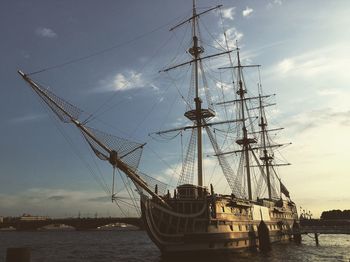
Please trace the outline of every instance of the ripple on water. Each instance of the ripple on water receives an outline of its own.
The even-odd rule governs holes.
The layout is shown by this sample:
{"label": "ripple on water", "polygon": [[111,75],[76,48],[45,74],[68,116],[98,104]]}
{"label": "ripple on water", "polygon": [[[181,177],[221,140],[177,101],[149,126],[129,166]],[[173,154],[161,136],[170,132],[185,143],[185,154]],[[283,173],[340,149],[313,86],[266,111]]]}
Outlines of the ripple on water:
{"label": "ripple on water", "polygon": [[315,246],[315,240],[304,235],[302,245],[296,245],[293,243],[283,243],[274,245],[272,250],[269,254],[264,254],[257,252],[247,252],[235,254],[210,257],[210,256],[199,257],[200,254],[179,259],[163,258],[157,248],[149,239],[147,235],[144,231],[89,231],[81,232],[77,231],[61,232],[45,231],[47,232],[0,232],[0,262],[5,256],[7,247],[30,247],[32,251],[32,262],[115,262],[119,261],[164,262],[192,262],[200,260],[202,262],[210,261],[211,262],[243,262],[248,261],[267,262],[275,262],[286,261],[290,262],[301,261],[323,262],[336,261],[350,262],[350,235],[321,235],[319,238],[320,246]]}

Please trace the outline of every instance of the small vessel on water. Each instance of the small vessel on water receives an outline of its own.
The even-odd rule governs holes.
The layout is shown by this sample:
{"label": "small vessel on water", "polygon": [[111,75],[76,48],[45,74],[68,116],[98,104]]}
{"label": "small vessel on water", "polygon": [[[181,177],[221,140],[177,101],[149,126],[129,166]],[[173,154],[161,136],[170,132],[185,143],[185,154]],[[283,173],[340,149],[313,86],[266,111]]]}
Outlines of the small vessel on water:
{"label": "small vessel on water", "polygon": [[[144,224],[149,236],[164,254],[195,252],[233,251],[251,248],[268,249],[270,243],[294,239],[300,242],[300,236],[296,230],[299,226],[296,204],[290,199],[289,192],[277,174],[277,167],[287,163],[276,163],[275,150],[284,145],[275,143],[269,133],[276,132],[281,128],[269,128],[264,108],[272,104],[268,101],[273,95],[265,95],[259,82],[256,95],[252,95],[246,84],[243,72],[246,68],[259,68],[259,65],[243,64],[240,57],[240,50],[237,45],[233,50],[227,48],[222,52],[205,56],[198,33],[199,17],[222,6],[217,6],[199,13],[193,0],[192,16],[171,29],[175,29],[189,23],[192,29],[191,38],[191,45],[188,50],[191,57],[189,61],[174,65],[161,71],[166,72],[188,65],[192,67],[192,75],[186,111],[183,116],[193,123],[187,126],[157,132],[152,135],[190,131],[189,143],[184,157],[177,187],[171,195],[167,185],[141,172],[138,168],[143,147],[146,145],[108,134],[88,126],[86,121],[80,120],[80,109],[62,99],[32,79],[29,74],[18,71],[22,77],[53,111],[61,121],[75,125],[79,130],[97,157],[110,163],[114,170],[119,169],[133,182],[140,196],[140,203]],[[204,60],[226,55],[229,59],[229,66],[221,67],[232,75],[231,86],[226,91],[232,93],[233,100],[222,95],[223,101],[213,102],[205,76]],[[203,137],[205,133],[209,139],[206,145],[211,145],[212,154],[208,157],[216,160],[231,193],[221,193],[211,185],[204,185]],[[226,113],[218,117],[216,107],[223,108]],[[235,65],[230,54],[235,53]],[[222,129],[214,128],[218,126],[226,126]],[[193,182],[196,173],[197,183]],[[116,196],[113,189],[112,199]]]}

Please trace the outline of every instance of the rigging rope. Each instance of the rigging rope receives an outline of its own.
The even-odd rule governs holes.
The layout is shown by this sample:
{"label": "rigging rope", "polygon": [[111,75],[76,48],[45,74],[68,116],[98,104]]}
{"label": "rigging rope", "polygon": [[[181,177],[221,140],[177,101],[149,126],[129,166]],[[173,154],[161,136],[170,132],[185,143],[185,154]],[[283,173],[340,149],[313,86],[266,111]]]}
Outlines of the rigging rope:
{"label": "rigging rope", "polygon": [[[169,78],[173,83],[179,95],[188,107],[188,108],[192,108],[192,106],[185,98],[182,94],[177,84],[176,85],[176,81],[172,78],[168,72],[167,71],[167,76],[168,74]],[[186,72],[186,74],[188,73],[190,66]],[[185,78],[186,77],[182,78],[185,79]]]}
{"label": "rigging rope", "polygon": [[[53,119],[52,112],[46,107],[44,107],[44,111],[45,109],[50,118],[53,122],[57,129],[61,134],[71,148],[71,149],[80,160],[83,164],[84,163],[90,174],[99,186],[103,189],[107,196],[109,196],[110,192],[108,187],[104,180],[98,177],[98,176],[94,171],[90,164],[85,160],[76,147],[75,147],[73,142],[58,123]],[[38,100],[42,103],[44,101],[40,100]],[[35,97],[38,99],[37,95]]]}
{"label": "rigging rope", "polygon": [[[170,38],[164,41],[162,45],[157,49],[147,62],[142,67],[139,72],[141,74],[143,73],[145,69],[158,54],[166,45],[172,38],[172,36],[170,36]],[[111,96],[109,97],[91,114],[94,115],[99,111],[108,103],[119,93],[117,92],[116,92]],[[115,106],[112,106],[107,109],[99,113],[99,115],[100,115],[112,109]],[[149,85],[152,85],[152,82],[158,77],[158,73],[157,76],[153,78],[149,81]],[[131,81],[129,81],[129,84],[134,84],[137,80],[135,79]],[[125,102],[125,100],[121,100],[119,101]],[[148,83],[145,83],[146,86]],[[93,119],[97,117],[95,115],[95,117]]]}
{"label": "rigging rope", "polygon": [[193,127],[191,134],[190,141],[187,150],[183,165],[182,164],[182,169],[180,177],[178,181],[178,186],[184,184],[193,184],[194,172],[194,165],[196,156],[195,156],[197,141],[197,134],[195,129]]}
{"label": "rigging rope", "polygon": [[[188,31],[188,27],[185,27],[185,30],[182,37],[181,41],[177,41],[180,43],[177,48],[177,51],[175,53],[173,58],[171,59],[170,60],[166,66],[167,67],[174,63],[179,56],[180,49],[181,47],[184,51],[183,54],[187,54],[187,47],[188,46],[184,45],[184,40]],[[176,33],[177,30],[172,30],[173,33],[178,40]]]}
{"label": "rigging rope", "polygon": [[32,72],[26,75],[32,75],[40,73],[58,68],[62,67],[82,61],[105,53],[121,47],[124,46],[128,45],[141,39],[162,29],[169,26],[171,24],[176,20],[182,16],[178,16],[178,17],[171,20],[165,24],[162,25],[154,29],[141,34],[129,40],[119,43],[116,44],[108,48],[103,49],[99,51],[92,53],[88,55],[69,60],[65,62],[51,66]]}
{"label": "rigging rope", "polygon": [[164,164],[171,170],[173,171],[172,175],[168,184],[168,186],[172,186],[174,187],[176,186],[172,185],[173,180],[175,175],[179,176],[178,171],[172,167],[171,166],[171,165],[167,163],[164,159],[160,157],[158,153],[149,146],[146,148],[150,150],[150,152],[151,152]]}
{"label": "rigging rope", "polygon": [[204,28],[208,34],[214,41],[218,46],[222,48],[223,49],[220,49],[212,45],[210,45],[207,43],[205,44],[208,45],[210,47],[211,47],[219,51],[228,51],[228,49],[226,50],[224,46],[222,46],[220,42],[212,35],[210,31],[207,27],[205,23],[203,23],[200,19],[199,21]]}
{"label": "rigging rope", "polygon": [[[127,192],[134,206],[134,207],[139,215],[141,215],[141,213],[138,206],[135,201],[135,196],[130,194],[129,188],[130,184],[129,186],[126,184],[124,179],[123,176],[119,170],[118,168],[118,172],[120,176],[120,178],[121,178]],[[133,192],[132,189],[131,191]]]}

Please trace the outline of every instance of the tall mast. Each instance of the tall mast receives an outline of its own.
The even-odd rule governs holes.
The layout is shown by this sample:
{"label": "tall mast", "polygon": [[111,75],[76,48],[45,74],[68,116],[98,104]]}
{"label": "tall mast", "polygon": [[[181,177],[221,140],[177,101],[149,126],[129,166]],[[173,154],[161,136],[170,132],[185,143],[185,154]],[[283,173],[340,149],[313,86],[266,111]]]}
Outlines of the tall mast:
{"label": "tall mast", "polygon": [[247,130],[245,122],[245,95],[246,91],[243,86],[242,77],[242,68],[243,68],[241,64],[239,52],[239,48],[237,46],[237,55],[238,67],[237,65],[238,73],[238,85],[239,83],[237,94],[239,95],[241,110],[242,128],[243,134],[243,138],[236,141],[236,143],[242,146],[245,160],[246,172],[247,177],[248,199],[252,200],[251,178],[250,169],[249,152],[250,148],[250,144],[257,142],[253,139],[248,138]]}
{"label": "tall mast", "polygon": [[192,25],[193,45],[191,49],[190,47],[190,52],[193,57],[194,62],[195,78],[195,98],[194,98],[196,114],[197,134],[197,159],[198,181],[198,185],[203,187],[202,159],[202,124],[201,105],[202,101],[199,97],[198,71],[198,62],[199,55],[203,52],[202,48],[198,46],[198,38],[196,34],[197,19],[196,10],[196,0],[193,0],[193,16]]}
{"label": "tall mast", "polygon": [[[194,86],[195,92],[194,96],[195,108],[185,112],[184,116],[190,120],[194,122],[193,128],[197,130],[197,160],[198,182],[198,186],[203,186],[203,178],[202,155],[202,130],[205,125],[206,127],[205,119],[209,119],[215,116],[215,112],[209,108],[202,108],[202,101],[199,95],[199,68],[201,61],[210,58],[230,53],[232,51],[229,50],[219,53],[203,57],[199,56],[204,53],[204,49],[199,44],[199,40],[197,35],[198,17],[208,12],[216,9],[222,6],[220,5],[214,7],[199,13],[197,13],[196,8],[196,0],[192,0],[193,8],[192,16],[179,24],[171,28],[170,31],[171,31],[188,22],[191,22],[192,30],[192,45],[188,51],[192,56],[192,60],[161,70],[164,72],[189,64],[193,65],[194,73]],[[171,132],[174,130],[167,130],[160,133]]]}
{"label": "tall mast", "polygon": [[259,158],[264,162],[264,163],[266,170],[267,179],[268,197],[270,199],[272,198],[271,191],[270,172],[270,162],[273,158],[272,157],[268,155],[267,148],[267,142],[266,144],[267,136],[267,131],[266,129],[267,123],[265,119],[265,116],[263,107],[262,102],[262,97],[260,93],[259,95],[259,99],[260,117],[260,121],[259,125],[261,128],[262,137],[263,147],[263,156]]}

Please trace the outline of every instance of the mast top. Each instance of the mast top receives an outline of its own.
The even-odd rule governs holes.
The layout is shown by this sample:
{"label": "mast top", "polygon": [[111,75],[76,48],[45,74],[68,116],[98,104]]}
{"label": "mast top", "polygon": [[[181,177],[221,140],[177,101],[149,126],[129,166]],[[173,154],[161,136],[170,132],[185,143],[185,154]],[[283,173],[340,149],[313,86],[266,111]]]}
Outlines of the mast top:
{"label": "mast top", "polygon": [[169,29],[171,30],[168,31],[172,31],[177,28],[188,22],[189,22],[195,18],[196,18],[206,13],[219,8],[223,6],[222,5],[218,5],[214,7],[208,9],[200,13],[197,13],[196,11],[195,0],[193,0],[193,12],[192,17],[189,18]]}

